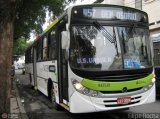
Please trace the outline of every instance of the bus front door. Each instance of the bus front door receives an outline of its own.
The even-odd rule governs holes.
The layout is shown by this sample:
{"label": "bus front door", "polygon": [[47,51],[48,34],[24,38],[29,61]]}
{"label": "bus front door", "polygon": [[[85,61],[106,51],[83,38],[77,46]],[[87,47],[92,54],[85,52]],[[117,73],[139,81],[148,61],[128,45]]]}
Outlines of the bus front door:
{"label": "bus front door", "polygon": [[57,32],[59,33],[59,37],[58,39],[60,39],[58,42],[59,42],[58,44],[59,48],[57,49],[59,49],[58,54],[58,67],[59,65],[58,70],[58,82],[59,84],[58,83],[59,87],[59,99],[60,103],[66,104],[66,106],[69,99],[68,98],[68,60],[65,58],[66,54],[66,50],[64,49],[62,49],[61,45],[61,38],[62,38],[61,34],[62,30]]}
{"label": "bus front door", "polygon": [[37,66],[36,59],[37,61],[36,56],[36,50],[37,49],[33,48],[33,75],[34,85],[34,89],[38,90],[36,89],[38,88],[37,85]]}

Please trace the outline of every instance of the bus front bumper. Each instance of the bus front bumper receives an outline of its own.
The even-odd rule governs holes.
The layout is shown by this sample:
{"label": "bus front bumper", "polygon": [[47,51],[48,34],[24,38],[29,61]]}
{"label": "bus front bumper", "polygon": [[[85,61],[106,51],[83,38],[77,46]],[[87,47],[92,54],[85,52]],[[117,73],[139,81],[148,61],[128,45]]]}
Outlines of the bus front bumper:
{"label": "bus front bumper", "polygon": [[155,84],[154,84],[151,89],[145,92],[133,95],[130,94],[132,93],[127,93],[127,95],[130,95],[131,99],[131,103],[129,104],[121,105],[117,104],[117,98],[123,97],[125,97],[126,96],[122,96],[118,95],[116,98],[116,94],[114,94],[114,97],[111,97],[107,98],[107,93],[104,98],[90,97],[82,94],[76,91],[73,94],[70,98],[70,112],[73,113],[84,113],[95,112],[106,111],[119,109],[123,109],[127,108],[144,104],[155,102]]}

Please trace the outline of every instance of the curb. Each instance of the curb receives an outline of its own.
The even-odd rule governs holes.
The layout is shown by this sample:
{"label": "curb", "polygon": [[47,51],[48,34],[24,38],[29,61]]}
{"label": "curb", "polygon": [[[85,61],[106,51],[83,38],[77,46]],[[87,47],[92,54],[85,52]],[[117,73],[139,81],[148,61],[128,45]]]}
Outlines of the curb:
{"label": "curb", "polygon": [[17,103],[19,108],[20,114],[21,119],[29,119],[29,117],[28,117],[23,105],[22,106],[21,99],[20,98],[18,89],[15,83],[14,81],[14,84],[16,93],[16,97]]}

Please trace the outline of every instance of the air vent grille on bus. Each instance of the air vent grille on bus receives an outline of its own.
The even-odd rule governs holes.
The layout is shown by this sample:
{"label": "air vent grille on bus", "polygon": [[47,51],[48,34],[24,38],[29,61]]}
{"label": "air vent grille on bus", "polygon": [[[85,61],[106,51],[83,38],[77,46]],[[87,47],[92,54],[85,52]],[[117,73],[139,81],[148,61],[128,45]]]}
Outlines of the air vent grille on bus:
{"label": "air vent grille on bus", "polygon": [[107,81],[111,82],[120,81],[125,81],[136,80],[142,78],[143,78],[149,75],[148,73],[142,73],[144,74],[139,74],[125,75],[109,76],[103,76],[95,77],[93,78],[99,81]]}
{"label": "air vent grille on bus", "polygon": [[[104,94],[119,93],[124,93],[121,91],[99,91]],[[140,90],[144,87],[139,87],[141,88],[129,89],[128,88],[127,92],[131,92],[135,91]]]}

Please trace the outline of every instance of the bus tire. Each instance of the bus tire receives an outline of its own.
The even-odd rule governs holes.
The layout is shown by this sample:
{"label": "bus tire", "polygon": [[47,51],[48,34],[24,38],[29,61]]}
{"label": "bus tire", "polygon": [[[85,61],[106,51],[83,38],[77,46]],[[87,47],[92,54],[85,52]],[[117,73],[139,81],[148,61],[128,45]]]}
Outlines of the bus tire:
{"label": "bus tire", "polygon": [[53,104],[53,106],[56,110],[60,110],[60,108],[58,104],[56,103],[56,99],[54,91],[54,89],[52,89],[51,92],[51,100]]}
{"label": "bus tire", "polygon": [[32,87],[32,77],[30,72],[29,77],[30,84]]}
{"label": "bus tire", "polygon": [[34,86],[32,84],[32,77],[30,72],[29,74],[29,78],[31,89],[34,89]]}
{"label": "bus tire", "polygon": [[56,103],[56,97],[55,96],[53,84],[51,80],[50,79],[48,85],[49,93],[48,91],[48,96],[53,105],[54,109],[59,110],[60,110],[60,106]]}

